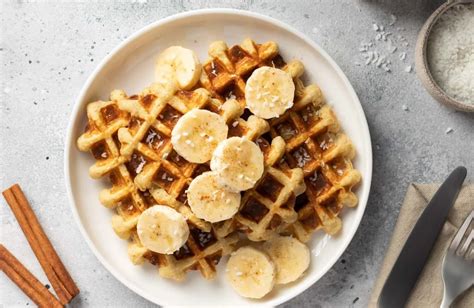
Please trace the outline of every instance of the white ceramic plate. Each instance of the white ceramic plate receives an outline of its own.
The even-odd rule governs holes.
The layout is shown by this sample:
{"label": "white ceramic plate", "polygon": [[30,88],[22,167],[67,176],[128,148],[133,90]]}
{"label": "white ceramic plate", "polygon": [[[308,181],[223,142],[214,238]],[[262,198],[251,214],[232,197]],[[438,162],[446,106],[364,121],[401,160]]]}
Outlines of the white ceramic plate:
{"label": "white ceramic plate", "polygon": [[[350,83],[335,62],[317,45],[303,34],[272,18],[244,11],[224,9],[212,9],[188,12],[165,18],[146,27],[131,36],[106,57],[86,82],[74,107],[67,134],[65,154],[65,178],[73,213],[83,235],[91,249],[104,266],[120,281],[138,294],[155,303],[163,305],[241,305],[262,304],[274,306],[295,297],[316,282],[329,270],[342,254],[355,234],[365,209],[369,193],[372,173],[372,154],[370,137],[367,122],[359,101]],[[127,242],[120,239],[113,232],[110,222],[112,211],[102,206],[98,200],[99,191],[109,185],[106,180],[94,181],[88,176],[88,168],[95,162],[89,153],[80,153],[74,143],[86,125],[86,104],[94,100],[107,98],[111,90],[118,88],[124,89],[128,93],[135,93],[153,81],[153,59],[161,50],[172,45],[181,45],[196,51],[202,62],[207,58],[208,44],[215,40],[224,40],[230,45],[239,43],[247,36],[261,43],[272,39],[279,44],[281,53],[286,60],[300,59],[306,67],[306,79],[320,86],[327,100],[333,107],[345,131],[355,145],[358,154],[354,166],[361,171],[363,180],[357,191],[360,202],[357,208],[345,210],[342,215],[343,229],[337,237],[331,238],[318,231],[309,244],[312,252],[311,266],[305,275],[295,283],[275,288],[273,292],[263,300],[253,301],[239,297],[226,282],[222,274],[226,260],[220,261],[218,278],[210,282],[203,280],[198,272],[191,272],[185,282],[178,283],[160,278],[156,269],[150,265],[134,266],[127,257]]]}

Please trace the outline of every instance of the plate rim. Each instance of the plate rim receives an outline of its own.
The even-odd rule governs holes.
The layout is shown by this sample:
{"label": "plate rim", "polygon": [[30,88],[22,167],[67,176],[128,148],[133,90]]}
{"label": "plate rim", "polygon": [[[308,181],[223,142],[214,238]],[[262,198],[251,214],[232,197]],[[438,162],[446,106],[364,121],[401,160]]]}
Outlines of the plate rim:
{"label": "plate rim", "polygon": [[206,8],[195,10],[185,11],[162,18],[141,28],[122,41],[106,55],[87,78],[78,95],[70,115],[67,127],[64,154],[64,173],[69,204],[73,214],[74,220],[89,248],[102,265],[120,282],[138,295],[153,303],[166,306],[173,305],[165,302],[158,302],[139,287],[125,277],[108,262],[97,249],[86,231],[79,215],[72,191],[70,172],[70,155],[73,144],[73,126],[79,114],[82,102],[88,89],[96,77],[108,63],[115,54],[139,37],[165,24],[181,19],[203,14],[224,14],[251,17],[274,25],[278,27],[283,28],[302,40],[319,53],[330,64],[344,84],[348,91],[352,100],[357,103],[355,107],[359,117],[363,120],[361,124],[362,134],[368,137],[364,149],[367,154],[367,173],[369,177],[363,179],[367,186],[367,190],[360,193],[358,207],[364,207],[356,215],[354,219],[355,227],[343,241],[341,250],[336,255],[333,262],[329,262],[320,274],[299,285],[294,291],[264,302],[255,302],[256,305],[278,305],[288,301],[302,293],[317,282],[328,272],[347,249],[357,232],[366,209],[370,192],[373,173],[373,157],[371,136],[367,120],[358,96],[349,80],[337,63],[332,59],[326,51],[305,34],[288,24],[266,15],[245,10],[229,8]]}

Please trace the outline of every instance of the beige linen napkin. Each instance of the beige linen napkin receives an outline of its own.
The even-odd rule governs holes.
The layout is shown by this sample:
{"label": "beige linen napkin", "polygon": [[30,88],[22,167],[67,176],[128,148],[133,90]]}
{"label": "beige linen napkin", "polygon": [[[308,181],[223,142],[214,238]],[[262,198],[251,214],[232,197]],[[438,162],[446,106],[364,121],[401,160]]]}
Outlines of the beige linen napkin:
{"label": "beige linen napkin", "polygon": [[[441,270],[443,257],[454,235],[466,217],[474,208],[474,184],[464,185],[460,192],[455,204],[451,210],[428,260],[419,278],[407,303],[406,307],[414,308],[425,307],[439,307],[443,294],[443,286]],[[369,307],[377,307],[377,302],[382,288],[408,236],[419,217],[438,188],[439,184],[411,184],[408,189],[395,228],[394,233],[388,248],[369,303]],[[457,298],[452,307],[474,307],[474,288],[472,287]]]}

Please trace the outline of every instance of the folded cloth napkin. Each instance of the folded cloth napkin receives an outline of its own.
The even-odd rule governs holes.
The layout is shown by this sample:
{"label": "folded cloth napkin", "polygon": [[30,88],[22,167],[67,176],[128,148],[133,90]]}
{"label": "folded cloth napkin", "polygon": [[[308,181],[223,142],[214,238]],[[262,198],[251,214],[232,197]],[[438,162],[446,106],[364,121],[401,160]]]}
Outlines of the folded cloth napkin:
{"label": "folded cloth napkin", "polygon": [[[406,307],[439,307],[442,300],[444,287],[441,274],[443,257],[452,239],[466,217],[474,208],[474,184],[464,185],[458,197],[448,216],[447,220],[433,248],[430,256],[407,302]],[[439,184],[411,184],[408,189],[396,224],[395,229],[370,299],[369,307],[377,307],[377,302],[384,284],[408,236],[419,217],[439,187]],[[451,307],[474,307],[474,287],[471,287],[457,298]]]}

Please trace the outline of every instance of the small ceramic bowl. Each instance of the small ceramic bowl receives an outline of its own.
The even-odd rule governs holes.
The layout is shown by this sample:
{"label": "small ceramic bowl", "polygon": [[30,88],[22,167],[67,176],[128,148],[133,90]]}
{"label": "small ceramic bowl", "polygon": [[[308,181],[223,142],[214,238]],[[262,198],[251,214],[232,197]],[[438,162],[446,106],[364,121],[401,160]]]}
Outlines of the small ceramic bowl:
{"label": "small ceramic bowl", "polygon": [[443,14],[455,5],[462,4],[473,3],[474,0],[449,0],[439,7],[428,19],[423,26],[418,36],[415,52],[415,60],[416,72],[422,83],[431,96],[441,103],[458,110],[466,112],[474,112],[474,105],[459,101],[445,93],[443,89],[438,85],[431,74],[427,57],[427,47],[430,34],[433,27],[440,17]]}

